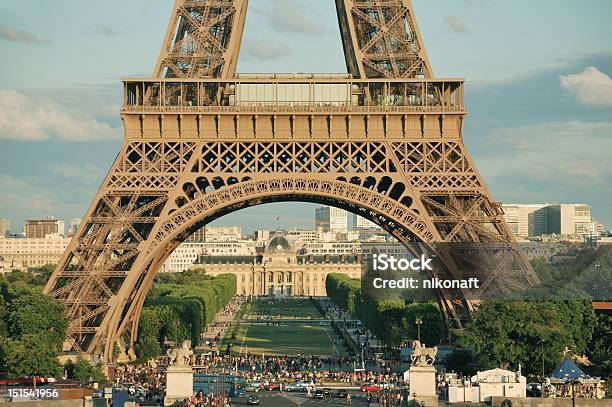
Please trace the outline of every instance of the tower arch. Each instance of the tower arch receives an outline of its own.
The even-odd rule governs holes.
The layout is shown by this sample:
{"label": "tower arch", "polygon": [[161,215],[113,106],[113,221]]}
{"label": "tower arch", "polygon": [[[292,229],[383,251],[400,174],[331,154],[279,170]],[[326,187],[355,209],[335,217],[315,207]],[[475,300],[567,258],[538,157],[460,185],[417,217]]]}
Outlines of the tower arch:
{"label": "tower arch", "polygon": [[[338,206],[375,221],[404,243],[417,241],[427,244],[455,242],[509,244],[510,259],[521,271],[515,276],[490,272],[487,284],[494,287],[537,285],[538,279],[524,256],[511,245],[516,241],[506,224],[499,204],[494,201],[463,142],[463,123],[467,115],[463,101],[464,80],[434,78],[410,0],[336,0],[348,74],[239,75],[235,72],[248,0],[177,0],[153,77],[124,79],[122,115],[125,130],[123,146],[44,291],[65,304],[68,319],[67,348],[98,355],[106,362],[112,361],[114,348],[126,331],[135,337],[141,306],[155,274],[169,254],[191,231],[226,213],[267,202],[292,201],[318,202]],[[439,300],[448,317],[471,311],[469,297],[455,301],[438,292]],[[450,274],[458,269],[451,258],[444,258]]]}

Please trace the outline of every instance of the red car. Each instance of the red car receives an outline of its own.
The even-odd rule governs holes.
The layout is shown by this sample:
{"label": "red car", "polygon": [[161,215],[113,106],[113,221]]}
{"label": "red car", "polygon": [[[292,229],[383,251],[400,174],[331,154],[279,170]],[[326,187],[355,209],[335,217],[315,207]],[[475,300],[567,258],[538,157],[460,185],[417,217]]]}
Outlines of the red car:
{"label": "red car", "polygon": [[270,391],[276,391],[280,390],[280,384],[278,383],[269,383],[266,387],[267,390]]}
{"label": "red car", "polygon": [[382,390],[382,387],[376,384],[372,384],[368,383],[367,384],[363,384],[360,386],[360,390],[363,392],[378,392]]}

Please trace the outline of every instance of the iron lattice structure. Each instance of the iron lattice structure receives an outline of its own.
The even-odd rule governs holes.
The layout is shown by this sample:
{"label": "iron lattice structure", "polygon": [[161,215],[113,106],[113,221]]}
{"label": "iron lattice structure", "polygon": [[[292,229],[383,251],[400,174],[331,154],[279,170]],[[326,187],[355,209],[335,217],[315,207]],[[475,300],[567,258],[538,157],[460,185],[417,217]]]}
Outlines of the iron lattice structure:
{"label": "iron lattice structure", "polygon": [[[404,243],[477,242],[499,245],[495,263],[481,273],[486,286],[499,291],[536,284],[537,278],[520,252],[506,245],[514,241],[498,203],[494,202],[463,143],[463,79],[434,79],[409,0],[336,0],[349,75],[276,75],[240,76],[235,73],[248,0],[177,0],[153,78],[125,80],[122,114],[126,135],[120,152],[44,291],[65,303],[70,322],[66,349],[93,354],[110,363],[116,346],[124,350],[133,347],[143,303],[156,273],[169,254],[191,233],[212,220],[243,207],[278,201],[303,201],[329,204],[347,209],[376,222]],[[467,292],[457,297],[439,293],[439,301],[447,318],[462,323],[475,304]],[[459,276],[461,259],[445,257],[446,277]]]}

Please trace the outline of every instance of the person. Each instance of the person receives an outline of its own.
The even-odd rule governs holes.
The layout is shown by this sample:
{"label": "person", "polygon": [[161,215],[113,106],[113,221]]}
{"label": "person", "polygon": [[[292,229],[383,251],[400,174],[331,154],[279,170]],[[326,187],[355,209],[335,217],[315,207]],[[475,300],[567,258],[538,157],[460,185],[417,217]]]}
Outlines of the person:
{"label": "person", "polygon": [[349,394],[347,394],[346,401],[347,401],[347,405],[351,405],[352,403],[351,395]]}

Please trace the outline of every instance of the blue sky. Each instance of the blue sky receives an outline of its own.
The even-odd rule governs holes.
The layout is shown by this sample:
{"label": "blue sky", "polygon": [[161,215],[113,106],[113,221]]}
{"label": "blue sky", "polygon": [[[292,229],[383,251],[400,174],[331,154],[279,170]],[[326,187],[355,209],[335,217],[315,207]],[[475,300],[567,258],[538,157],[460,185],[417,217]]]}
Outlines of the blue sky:
{"label": "blue sky", "polygon": [[[612,36],[612,3],[608,0],[572,1],[566,0],[512,1],[490,0],[412,0],[435,75],[467,78],[466,96],[469,114],[464,138],[496,200],[508,202],[583,202],[593,205],[593,215],[609,229],[612,222],[612,48],[609,40]],[[0,1],[0,200],[0,217],[10,218],[17,231],[25,218],[51,214],[67,220],[82,216],[122,143],[119,112],[120,77],[151,75],[172,7],[173,0],[107,0],[102,4],[71,0],[22,0],[18,2]],[[346,72],[333,0],[251,0],[239,68],[239,72]],[[314,211],[310,204],[273,204],[241,211],[217,221],[224,224],[242,224],[246,231],[257,228],[312,226]],[[272,221],[281,216],[279,224]]]}

